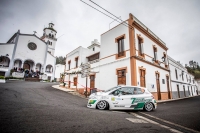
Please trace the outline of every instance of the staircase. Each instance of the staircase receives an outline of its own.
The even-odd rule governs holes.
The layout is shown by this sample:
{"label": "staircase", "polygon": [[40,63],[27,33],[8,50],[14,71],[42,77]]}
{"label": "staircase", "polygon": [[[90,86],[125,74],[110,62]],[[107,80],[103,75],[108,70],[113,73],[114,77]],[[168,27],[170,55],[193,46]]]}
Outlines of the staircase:
{"label": "staircase", "polygon": [[25,81],[38,82],[40,82],[40,79],[38,78],[33,77],[35,78],[31,77],[28,77],[30,78],[25,78]]}

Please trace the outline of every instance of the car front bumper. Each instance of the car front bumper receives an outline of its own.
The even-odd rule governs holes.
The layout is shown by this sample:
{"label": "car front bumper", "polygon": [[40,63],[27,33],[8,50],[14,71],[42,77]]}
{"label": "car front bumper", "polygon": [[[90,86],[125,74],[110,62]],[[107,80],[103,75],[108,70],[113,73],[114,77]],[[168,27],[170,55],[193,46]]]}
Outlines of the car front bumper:
{"label": "car front bumper", "polygon": [[96,103],[97,105],[98,101],[97,99],[89,99],[87,105],[88,108],[96,108]]}

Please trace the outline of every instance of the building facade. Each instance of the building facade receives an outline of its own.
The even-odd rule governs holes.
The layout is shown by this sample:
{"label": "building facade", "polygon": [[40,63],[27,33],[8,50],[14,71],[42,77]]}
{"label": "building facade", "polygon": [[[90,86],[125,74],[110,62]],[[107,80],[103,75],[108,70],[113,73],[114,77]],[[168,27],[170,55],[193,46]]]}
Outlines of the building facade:
{"label": "building facade", "polygon": [[56,42],[56,31],[53,27],[53,23],[49,23],[49,27],[45,28],[44,29],[44,33],[42,37],[40,38],[38,37],[34,34],[24,34],[19,31],[12,36],[8,41],[7,43],[0,43],[0,53],[1,57],[0,68],[0,74],[7,77],[11,75],[10,74],[11,69],[15,68],[17,71],[22,68],[24,69],[31,70],[35,72],[38,71],[42,73],[46,74],[49,80],[53,80],[54,78],[55,64],[56,58],[55,60],[54,54]]}
{"label": "building facade", "polygon": [[[89,49],[85,50],[84,48],[80,47],[71,52],[67,55],[66,64],[66,69],[68,73],[75,71],[74,67],[77,58],[78,56],[79,63],[94,62],[91,64],[92,72],[89,78],[88,84],[90,88],[96,88],[102,90],[104,90],[120,84],[127,85],[139,86],[148,88],[153,95],[154,95],[155,99],[161,100],[170,99],[171,97],[171,91],[169,71],[168,63],[167,58],[167,51],[168,49],[163,41],[161,40],[150,30],[135,17],[131,13],[127,20],[106,32],[101,35],[101,48],[97,51],[92,53],[88,53]],[[69,81],[75,83],[72,87],[72,83],[67,87],[72,88],[77,88],[83,89],[85,86],[86,78],[81,78],[81,74],[77,74],[75,80],[73,76],[66,76],[66,81]],[[77,64],[79,65],[75,67],[79,71],[81,70],[77,68],[81,64]],[[86,54],[80,51],[87,51]],[[81,85],[77,85],[77,83]]]}
{"label": "building facade", "polygon": [[197,82],[194,78],[194,76],[188,73],[187,69],[180,64],[181,63],[174,60],[174,59],[168,56],[169,61],[170,75],[171,79],[172,97],[174,99],[181,98],[185,97],[194,96],[198,94],[198,86]]}
{"label": "building facade", "polygon": [[100,46],[99,42],[95,39],[96,40],[92,41],[90,46],[86,48],[80,46],[66,55],[66,66],[65,71],[67,74],[65,77],[65,82],[67,87],[79,91],[80,93],[84,93],[84,90],[86,86],[86,77],[82,77],[80,73],[81,69],[79,66],[82,64],[88,63],[88,61],[91,65],[92,71],[95,73],[91,73],[89,77],[87,79],[87,87],[90,88],[95,88],[97,84],[97,83],[95,80],[95,76],[98,71],[99,62]]}

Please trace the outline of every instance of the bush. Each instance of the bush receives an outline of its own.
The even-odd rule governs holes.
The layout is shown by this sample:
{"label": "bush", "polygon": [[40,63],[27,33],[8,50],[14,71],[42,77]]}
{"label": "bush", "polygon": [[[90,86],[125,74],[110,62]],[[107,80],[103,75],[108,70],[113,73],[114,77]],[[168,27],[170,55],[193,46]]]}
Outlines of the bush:
{"label": "bush", "polygon": [[20,78],[9,76],[11,77],[7,77],[5,78],[6,80],[11,79],[20,79],[20,80],[25,78]]}
{"label": "bush", "polygon": [[12,69],[10,70],[10,74],[11,76],[14,71],[14,69]]}
{"label": "bush", "polygon": [[0,79],[5,79],[5,77],[4,76],[0,76]]}

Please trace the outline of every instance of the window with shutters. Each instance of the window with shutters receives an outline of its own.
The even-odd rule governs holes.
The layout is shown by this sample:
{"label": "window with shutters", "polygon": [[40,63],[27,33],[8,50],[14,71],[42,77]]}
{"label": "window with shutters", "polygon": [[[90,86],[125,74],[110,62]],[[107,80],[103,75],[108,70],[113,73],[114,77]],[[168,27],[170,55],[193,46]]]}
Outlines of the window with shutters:
{"label": "window with shutters", "polygon": [[163,59],[165,66],[166,69],[168,66],[168,62],[166,53],[164,51],[163,56],[164,58]]}
{"label": "window with shutters", "polygon": [[93,61],[99,59],[99,54],[101,53],[97,52],[99,53],[96,53],[87,57],[88,59],[88,61]]}
{"label": "window with shutters", "polygon": [[184,74],[183,70],[181,74],[182,76],[182,81],[184,81]]}
{"label": "window with shutters", "polygon": [[72,60],[68,61],[68,70],[70,70],[71,61]]}
{"label": "window with shutters", "polygon": [[176,70],[175,68],[175,73],[177,81],[178,79],[177,68]]}
{"label": "window with shutters", "polygon": [[116,59],[122,58],[126,57],[125,45],[124,42],[125,38],[125,34],[124,34],[120,36],[116,38],[115,37],[115,42],[117,45],[117,50]]}
{"label": "window with shutters", "polygon": [[157,51],[157,47],[154,45],[153,47],[154,59],[155,62],[158,63]]}
{"label": "window with shutters", "polygon": [[143,45],[144,41],[142,37],[140,36],[142,35],[138,35],[138,56],[145,58],[144,57],[144,50]]}
{"label": "window with shutters", "polygon": [[124,38],[120,38],[119,40],[118,38],[118,57],[124,56]]}
{"label": "window with shutters", "polygon": [[188,78],[186,74],[187,83],[188,82]]}
{"label": "window with shutters", "polygon": [[78,57],[76,57],[75,60],[75,68],[78,68]]}

